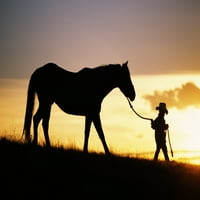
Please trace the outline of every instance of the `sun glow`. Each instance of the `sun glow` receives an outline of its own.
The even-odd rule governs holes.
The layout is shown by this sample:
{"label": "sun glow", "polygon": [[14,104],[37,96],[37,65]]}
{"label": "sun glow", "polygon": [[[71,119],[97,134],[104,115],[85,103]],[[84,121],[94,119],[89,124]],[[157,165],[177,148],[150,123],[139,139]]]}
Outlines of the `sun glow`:
{"label": "sun glow", "polygon": [[180,137],[182,134],[182,140],[180,145],[183,149],[192,150],[200,150],[200,133],[199,135],[200,130],[199,126],[200,120],[200,108],[197,108],[191,107],[184,110],[180,111],[179,110],[181,116],[178,116],[178,113],[174,120],[176,121],[173,123],[176,128],[175,129],[180,133]]}

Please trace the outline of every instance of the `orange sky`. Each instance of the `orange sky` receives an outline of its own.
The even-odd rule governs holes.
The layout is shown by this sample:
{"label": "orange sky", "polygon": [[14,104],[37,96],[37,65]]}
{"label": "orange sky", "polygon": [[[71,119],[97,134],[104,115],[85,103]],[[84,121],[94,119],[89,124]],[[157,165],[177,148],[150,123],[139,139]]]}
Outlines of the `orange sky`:
{"label": "orange sky", "polygon": [[[136,99],[132,104],[138,113],[146,117],[155,118],[157,114],[155,108],[161,100],[166,102],[169,113],[165,118],[169,124],[174,150],[183,150],[200,149],[199,127],[200,103],[195,100],[199,98],[200,84],[200,75],[164,75],[144,76],[139,75],[131,77],[136,90]],[[114,152],[121,152],[136,153],[150,151],[154,151],[154,136],[153,131],[150,127],[150,122],[139,118],[135,115],[129,107],[128,102],[119,89],[115,89],[109,94],[105,98],[102,104],[101,118],[107,142]],[[28,80],[0,79],[1,86],[0,89],[1,96],[0,97],[0,125],[1,123],[0,133],[20,137],[22,132],[25,108]],[[82,149],[84,134],[84,117],[69,115],[60,110],[55,104],[52,108],[49,131],[51,140],[55,143],[58,142],[63,145],[73,145]],[[104,151],[96,132],[93,127],[91,131],[89,146],[90,149]],[[168,93],[174,93],[178,90],[177,97],[184,93],[181,100],[173,95],[169,96]],[[40,141],[44,140],[42,129],[40,126]],[[181,107],[176,105],[180,101]],[[188,87],[194,88],[188,90]]]}

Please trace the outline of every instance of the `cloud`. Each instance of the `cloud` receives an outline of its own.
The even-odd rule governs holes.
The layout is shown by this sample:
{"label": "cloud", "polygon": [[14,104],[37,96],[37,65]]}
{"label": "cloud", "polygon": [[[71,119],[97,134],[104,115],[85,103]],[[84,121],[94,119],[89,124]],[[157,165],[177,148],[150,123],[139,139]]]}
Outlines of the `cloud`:
{"label": "cloud", "polygon": [[160,102],[164,102],[166,103],[168,108],[172,108],[174,107],[178,109],[183,109],[189,106],[200,107],[200,88],[198,88],[195,84],[191,82],[187,82],[187,83],[181,85],[181,87],[178,87],[174,89],[170,90],[158,91],[156,89],[152,95],[147,94],[142,97],[149,102],[152,109],[156,109],[155,108],[159,103]]}

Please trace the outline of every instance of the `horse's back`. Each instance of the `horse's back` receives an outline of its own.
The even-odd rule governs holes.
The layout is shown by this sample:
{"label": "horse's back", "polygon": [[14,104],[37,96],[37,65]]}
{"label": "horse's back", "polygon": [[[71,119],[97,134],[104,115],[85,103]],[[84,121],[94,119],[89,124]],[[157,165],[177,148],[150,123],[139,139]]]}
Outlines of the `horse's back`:
{"label": "horse's back", "polygon": [[32,75],[32,78],[36,81],[34,82],[39,85],[48,84],[50,87],[53,83],[53,85],[61,84],[64,81],[72,79],[72,78],[74,75],[74,73],[72,72],[70,72],[60,67],[53,63],[49,63],[45,65],[36,69]]}
{"label": "horse's back", "polygon": [[77,92],[82,94],[84,89],[85,92],[86,91],[88,90],[86,89],[91,87],[91,79],[95,79],[92,75],[93,73],[93,69],[89,68],[84,68],[77,72],[74,72],[68,71],[64,69],[53,63],[48,63],[43,66],[36,69],[32,75],[31,79],[33,79],[35,87],[37,92],[53,95],[58,93],[63,94],[64,92],[73,94],[73,93]]}
{"label": "horse's back", "polygon": [[73,74],[73,72],[70,72],[64,69],[53,63],[48,63],[43,66],[36,69],[33,74],[37,75],[38,76],[43,76],[45,75],[49,77],[64,76],[69,75],[69,76]]}

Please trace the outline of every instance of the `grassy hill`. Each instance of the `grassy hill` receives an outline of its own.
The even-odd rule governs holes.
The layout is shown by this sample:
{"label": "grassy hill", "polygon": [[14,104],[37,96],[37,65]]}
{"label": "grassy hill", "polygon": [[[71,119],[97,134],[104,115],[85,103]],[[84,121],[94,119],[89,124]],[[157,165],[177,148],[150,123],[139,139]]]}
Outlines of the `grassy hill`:
{"label": "grassy hill", "polygon": [[10,140],[4,138],[0,140],[0,171],[1,191],[0,195],[6,199],[10,198],[33,199],[114,199],[161,199],[186,199],[190,200],[195,199],[200,199],[200,167],[173,162],[168,163],[162,162],[154,162],[149,160],[126,157],[115,155],[107,156],[103,154],[93,153],[86,154],[78,150],[64,149],[60,147],[54,147],[49,149],[41,146],[34,146]]}

